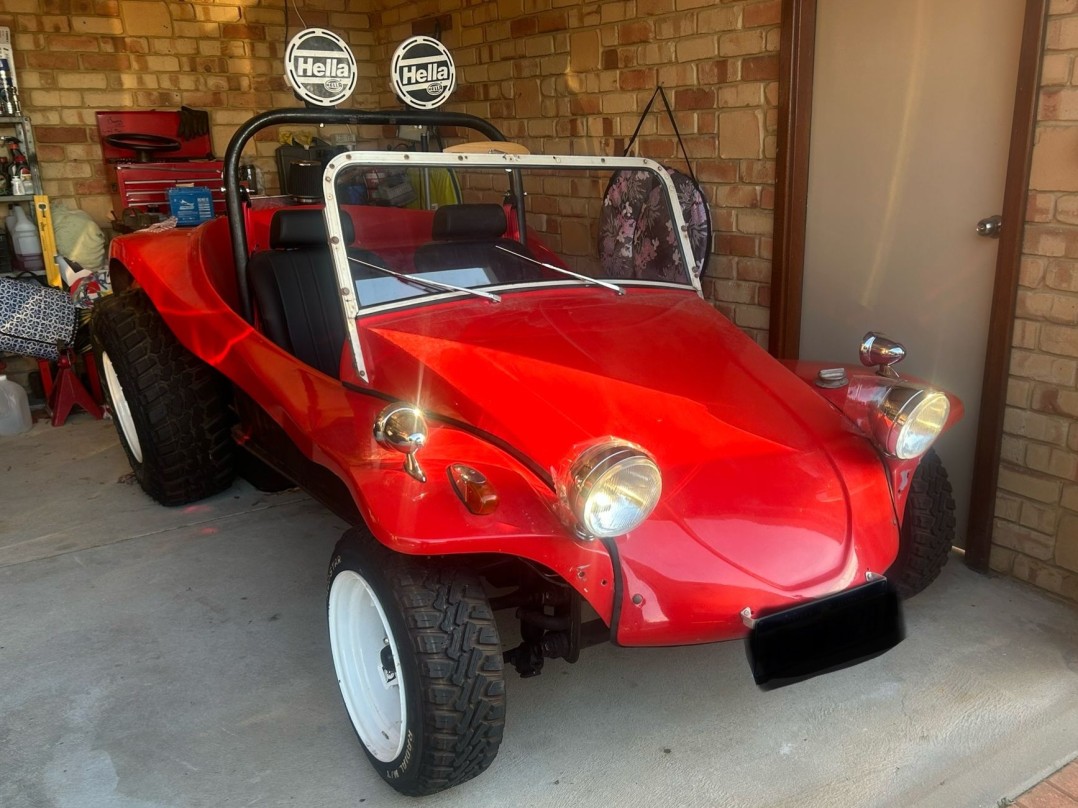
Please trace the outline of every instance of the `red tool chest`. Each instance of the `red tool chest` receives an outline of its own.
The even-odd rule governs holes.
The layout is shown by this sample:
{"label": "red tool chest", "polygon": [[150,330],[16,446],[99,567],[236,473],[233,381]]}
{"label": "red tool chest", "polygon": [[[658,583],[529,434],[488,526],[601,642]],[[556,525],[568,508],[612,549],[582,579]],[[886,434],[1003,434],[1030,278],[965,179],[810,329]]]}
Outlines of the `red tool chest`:
{"label": "red tool chest", "polygon": [[[178,185],[202,186],[211,190],[215,214],[223,215],[225,211],[223,188],[223,161],[214,160],[209,133],[180,138],[180,111],[125,110],[121,111],[99,111],[95,114],[108,176],[113,183],[120,209],[132,208],[169,214],[168,190]],[[139,162],[140,155],[136,150],[108,144],[105,139],[111,135],[145,135],[176,139],[180,147],[156,152],[151,162]]]}

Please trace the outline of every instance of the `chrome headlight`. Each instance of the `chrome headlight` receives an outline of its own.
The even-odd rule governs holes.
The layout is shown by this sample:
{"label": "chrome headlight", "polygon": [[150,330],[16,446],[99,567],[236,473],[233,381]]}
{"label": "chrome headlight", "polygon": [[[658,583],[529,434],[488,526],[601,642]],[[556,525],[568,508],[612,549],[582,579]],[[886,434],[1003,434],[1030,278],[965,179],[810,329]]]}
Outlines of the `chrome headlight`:
{"label": "chrome headlight", "polygon": [[612,441],[587,448],[569,467],[567,477],[559,487],[577,526],[578,533],[587,537],[613,537],[632,531],[649,516],[658,502],[662,487],[660,470],[649,455],[637,446],[626,442]]}
{"label": "chrome headlight", "polygon": [[926,452],[941,432],[947,421],[950,410],[948,397],[941,392],[903,384],[892,385],[877,403],[875,412],[870,419],[872,434],[879,446],[889,454],[900,459],[916,458]]}

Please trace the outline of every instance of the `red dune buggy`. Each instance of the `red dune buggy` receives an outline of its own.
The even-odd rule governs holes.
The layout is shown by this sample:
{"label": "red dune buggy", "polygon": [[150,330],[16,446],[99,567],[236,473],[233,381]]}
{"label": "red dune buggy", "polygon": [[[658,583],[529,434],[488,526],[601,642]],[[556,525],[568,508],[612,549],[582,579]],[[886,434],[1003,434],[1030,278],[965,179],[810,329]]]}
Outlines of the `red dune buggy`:
{"label": "red dune buggy", "polygon": [[[192,229],[119,237],[111,250],[113,294],[94,309],[93,333],[121,441],[144,491],[167,506],[189,502],[227,488],[243,458],[301,487],[351,523],[329,562],[328,620],[333,659],[345,706],[370,761],[389,784],[405,794],[428,794],[474,777],[492,762],[503,734],[505,664],[532,677],[549,657],[576,661],[582,648],[600,641],[647,647],[746,639],[752,673],[761,687],[787,683],[883,653],[902,639],[900,596],[917,592],[935,577],[948,555],[954,527],[951,488],[931,442],[961,414],[955,398],[893,371],[902,346],[871,334],[861,347],[862,366],[781,363],[768,355],[702,299],[684,218],[668,174],[648,159],[522,155],[485,121],[453,113],[288,110],[262,114],[240,129],[225,155],[228,215]],[[242,148],[263,126],[304,124],[437,126],[484,138],[480,144],[442,153],[352,151],[331,157],[308,200],[247,196],[237,179]],[[632,172],[646,190],[647,244],[627,232],[611,232],[601,259],[595,246],[604,207],[622,204],[602,191],[616,172]],[[504,649],[493,615],[515,609],[521,639]]]}

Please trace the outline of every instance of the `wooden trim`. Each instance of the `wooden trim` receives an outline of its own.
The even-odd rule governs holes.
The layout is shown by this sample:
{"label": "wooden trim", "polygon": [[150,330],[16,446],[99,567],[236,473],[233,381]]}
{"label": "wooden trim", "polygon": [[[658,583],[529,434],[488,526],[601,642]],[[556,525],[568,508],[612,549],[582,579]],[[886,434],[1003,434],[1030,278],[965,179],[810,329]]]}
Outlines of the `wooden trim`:
{"label": "wooden trim", "polygon": [[994,291],[991,309],[974,462],[965,560],[968,566],[983,571],[988,570],[1009,372],[1010,356],[1036,118],[1040,66],[1044,48],[1047,17],[1047,0],[1027,0],[1023,30],[1002,213],[1003,225],[998,251]]}
{"label": "wooden trim", "polygon": [[775,213],[772,268],[769,349],[774,356],[781,358],[797,358],[799,354],[807,198],[817,0],[783,0],[781,14],[780,71]]}

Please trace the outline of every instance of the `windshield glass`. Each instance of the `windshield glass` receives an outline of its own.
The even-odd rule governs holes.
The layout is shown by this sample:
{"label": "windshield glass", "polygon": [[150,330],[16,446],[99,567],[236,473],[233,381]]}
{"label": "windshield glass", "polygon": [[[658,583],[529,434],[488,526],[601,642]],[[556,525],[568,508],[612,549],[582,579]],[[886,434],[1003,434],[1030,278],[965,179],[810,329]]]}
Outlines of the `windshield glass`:
{"label": "windshield glass", "polygon": [[621,295],[628,286],[668,284],[697,288],[687,230],[666,172],[651,160],[398,152],[353,152],[335,157],[328,172],[334,191],[327,195],[327,221],[336,216],[341,220],[340,244],[332,251],[342,287],[355,289],[355,315],[450,297],[481,297],[495,303],[504,295],[553,285],[594,286]]}

